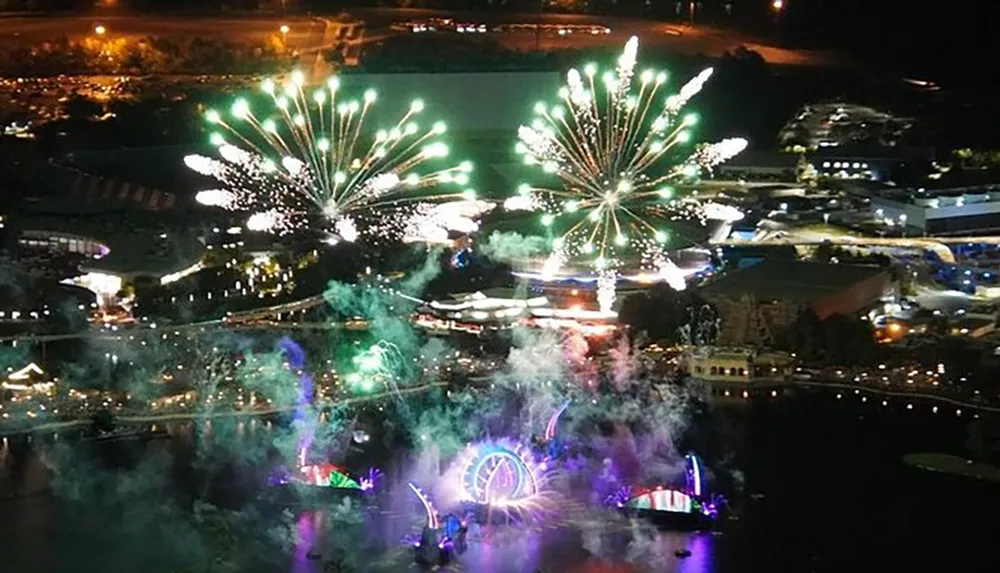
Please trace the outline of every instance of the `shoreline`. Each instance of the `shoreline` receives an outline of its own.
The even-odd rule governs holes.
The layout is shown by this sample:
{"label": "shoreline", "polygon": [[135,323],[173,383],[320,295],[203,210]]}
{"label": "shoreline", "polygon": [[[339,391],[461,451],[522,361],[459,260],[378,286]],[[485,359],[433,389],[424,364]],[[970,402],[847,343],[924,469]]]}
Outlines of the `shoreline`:
{"label": "shoreline", "polygon": [[[202,419],[207,420],[222,418],[247,417],[258,417],[286,413],[294,410],[299,406],[288,406],[286,407],[240,411],[234,410],[215,412],[183,412],[153,415],[124,415],[115,417],[115,422],[121,425],[154,423]],[[398,396],[417,394],[436,388],[444,388],[448,384],[444,382],[435,382],[409,388],[401,389],[395,392],[386,391],[381,393],[346,399],[333,403],[319,405],[322,407],[337,408],[360,403],[372,402],[394,395]],[[88,418],[58,422],[50,422],[28,427],[13,429],[0,429],[0,438],[86,427],[91,425],[92,421]]]}
{"label": "shoreline", "polygon": [[[693,378],[711,388],[713,398],[732,399],[739,399],[742,392],[742,399],[757,397],[769,391],[801,388],[814,390],[849,391],[859,394],[869,394],[890,397],[937,402],[980,412],[1000,413],[1000,404],[993,404],[969,401],[947,395],[932,394],[922,390],[909,390],[890,388],[882,388],[861,384],[853,384],[834,381],[783,379],[759,379],[746,382],[726,382]],[[721,396],[726,391],[737,393],[732,396]]]}
{"label": "shoreline", "polygon": [[920,470],[996,483],[1000,483],[1000,468],[986,463],[976,462],[954,455],[939,453],[915,453],[903,456],[902,460],[904,464]]}

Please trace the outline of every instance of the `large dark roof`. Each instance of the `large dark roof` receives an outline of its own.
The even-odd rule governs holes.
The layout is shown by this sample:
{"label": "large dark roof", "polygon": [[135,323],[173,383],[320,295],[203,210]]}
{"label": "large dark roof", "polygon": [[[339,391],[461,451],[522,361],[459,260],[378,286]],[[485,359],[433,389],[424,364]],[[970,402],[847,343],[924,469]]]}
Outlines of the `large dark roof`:
{"label": "large dark roof", "polygon": [[703,287],[702,292],[709,297],[720,297],[735,298],[748,294],[759,300],[780,299],[808,304],[842,292],[857,284],[886,271],[878,267],[810,262],[783,259],[769,258],[754,266],[727,273]]}
{"label": "large dark roof", "polygon": [[732,159],[722,164],[721,167],[726,168],[749,167],[772,168],[779,168],[796,169],[798,161],[798,156],[791,153],[785,153],[773,151],[761,151],[755,150],[741,153]]}

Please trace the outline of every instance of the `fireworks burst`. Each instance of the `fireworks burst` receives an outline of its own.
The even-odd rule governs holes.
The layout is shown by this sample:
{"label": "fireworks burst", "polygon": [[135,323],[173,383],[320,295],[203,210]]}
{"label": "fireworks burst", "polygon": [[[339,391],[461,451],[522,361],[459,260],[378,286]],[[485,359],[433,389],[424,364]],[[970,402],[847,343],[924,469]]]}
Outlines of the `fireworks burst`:
{"label": "fireworks burst", "polygon": [[[449,147],[439,139],[447,130],[443,121],[424,126],[417,122],[425,103],[415,99],[399,120],[388,129],[370,130],[366,120],[377,98],[375,90],[367,90],[360,101],[342,98],[340,83],[335,76],[316,89],[307,87],[302,72],[294,72],[282,86],[267,78],[261,88],[274,106],[264,118],[256,116],[248,99],[238,98],[227,115],[210,109],[205,118],[221,130],[210,137],[222,159],[193,155],[185,157],[186,166],[223,184],[221,188],[202,191],[195,198],[202,204],[248,213],[247,229],[282,234],[318,223],[334,240],[353,241],[368,234],[372,238],[403,238],[411,233],[430,231],[437,237],[451,229],[451,211],[438,209],[433,203],[457,200],[475,204],[475,191],[466,187],[473,165],[467,161],[445,167],[432,167],[449,155]],[[427,192],[449,183],[457,188],[453,193]],[[463,231],[468,231],[469,219],[463,219]]]}
{"label": "fireworks burst", "polygon": [[454,476],[459,482],[456,488],[462,501],[477,504],[510,517],[540,519],[553,511],[552,493],[547,486],[549,476],[544,464],[536,463],[532,454],[520,444],[504,442],[471,444],[454,464],[459,473]]}
{"label": "fireworks burst", "polygon": [[367,394],[376,390],[383,385],[390,391],[398,395],[399,390],[397,380],[403,373],[406,361],[398,347],[390,342],[382,340],[352,358],[352,362],[356,371],[347,375],[346,380],[349,386]]}
{"label": "fireworks burst", "polygon": [[691,129],[697,122],[697,115],[679,113],[688,101],[699,92],[712,73],[712,69],[705,70],[682,87],[678,93],[661,99],[667,73],[650,70],[635,74],[638,40],[634,36],[627,43],[614,71],[599,75],[596,66],[587,64],[582,73],[574,69],[568,73],[567,84],[560,91],[561,102],[555,105],[537,104],[532,125],[520,127],[518,149],[527,165],[536,165],[561,182],[554,189],[522,185],[504,208],[543,211],[542,224],[553,229],[552,253],[542,272],[552,274],[573,257],[587,257],[600,273],[614,272],[628,252],[638,254],[643,270],[656,272],[664,279],[683,286],[683,274],[678,282],[677,269],[667,258],[666,247],[676,221],[699,220],[703,225],[710,216],[697,201],[681,198],[678,189],[690,184],[704,171],[735,156],[747,146],[747,140],[735,138],[696,147],[682,162],[669,162],[691,138]]}

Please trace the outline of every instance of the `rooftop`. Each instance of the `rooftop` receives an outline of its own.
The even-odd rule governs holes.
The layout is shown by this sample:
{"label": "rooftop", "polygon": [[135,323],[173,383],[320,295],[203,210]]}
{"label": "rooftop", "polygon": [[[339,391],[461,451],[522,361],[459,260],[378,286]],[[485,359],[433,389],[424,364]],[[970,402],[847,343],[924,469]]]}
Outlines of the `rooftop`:
{"label": "rooftop", "polygon": [[929,148],[906,146],[893,146],[856,144],[852,145],[829,147],[823,147],[809,153],[809,158],[813,160],[853,159],[877,161],[931,161],[934,157],[934,150]]}
{"label": "rooftop", "polygon": [[470,293],[452,293],[446,298],[439,299],[432,302],[432,304],[445,305],[472,305],[478,303],[479,305],[486,304],[516,304],[531,298],[525,289],[520,289],[505,287],[496,287]]}
{"label": "rooftop", "polygon": [[725,273],[701,289],[707,297],[738,298],[745,294],[760,299],[775,299],[788,300],[808,304],[842,292],[854,285],[885,272],[886,270],[873,266],[833,264],[769,258],[754,266]]}
{"label": "rooftop", "polygon": [[796,154],[771,151],[764,151],[760,150],[744,152],[720,165],[718,169],[724,171],[728,168],[753,167],[781,168],[796,169],[798,162],[798,157]]}
{"label": "rooftop", "polygon": [[701,347],[696,350],[696,355],[701,358],[712,358],[722,360],[745,360],[752,359],[756,354],[755,349],[744,347]]}
{"label": "rooftop", "polygon": [[15,222],[21,230],[56,233],[94,240],[107,246],[110,252],[104,257],[88,263],[85,270],[119,274],[145,274],[161,276],[191,267],[199,260],[204,252],[204,246],[185,228],[144,225],[119,214],[106,217],[91,216],[86,218],[34,215],[20,218]]}

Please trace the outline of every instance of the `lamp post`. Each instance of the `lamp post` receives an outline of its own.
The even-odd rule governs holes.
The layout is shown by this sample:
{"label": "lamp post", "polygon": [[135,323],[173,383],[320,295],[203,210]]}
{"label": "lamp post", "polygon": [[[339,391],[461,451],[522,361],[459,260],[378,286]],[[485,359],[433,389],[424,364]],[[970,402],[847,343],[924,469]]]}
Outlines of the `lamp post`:
{"label": "lamp post", "polygon": [[776,31],[780,25],[783,13],[786,8],[787,0],[772,0],[770,6],[773,13],[773,21]]}
{"label": "lamp post", "polygon": [[538,0],[538,8],[537,12],[536,25],[535,50],[536,52],[540,51],[541,30],[542,20],[542,16],[544,5],[545,0]]}
{"label": "lamp post", "polygon": [[283,49],[288,50],[288,41],[287,37],[290,30],[290,27],[286,24],[280,25],[279,31],[281,34],[282,39]]}
{"label": "lamp post", "polygon": [[103,42],[107,30],[104,25],[97,24],[94,29],[94,33],[98,41],[96,42],[99,52],[99,56],[103,57],[107,56],[110,60],[111,56],[108,52],[109,45]]}

